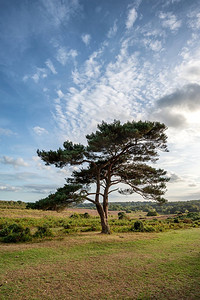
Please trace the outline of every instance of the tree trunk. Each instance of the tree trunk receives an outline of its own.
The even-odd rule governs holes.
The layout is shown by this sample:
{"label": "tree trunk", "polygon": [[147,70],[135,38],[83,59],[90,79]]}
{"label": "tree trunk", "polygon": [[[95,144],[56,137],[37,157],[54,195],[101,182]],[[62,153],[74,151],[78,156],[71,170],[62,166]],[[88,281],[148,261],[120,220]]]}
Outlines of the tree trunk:
{"label": "tree trunk", "polygon": [[101,225],[102,229],[101,233],[108,234],[110,234],[110,229],[108,223],[108,221],[103,209],[101,204],[99,203],[95,205],[97,206],[96,207],[98,212],[100,216],[101,221]]}

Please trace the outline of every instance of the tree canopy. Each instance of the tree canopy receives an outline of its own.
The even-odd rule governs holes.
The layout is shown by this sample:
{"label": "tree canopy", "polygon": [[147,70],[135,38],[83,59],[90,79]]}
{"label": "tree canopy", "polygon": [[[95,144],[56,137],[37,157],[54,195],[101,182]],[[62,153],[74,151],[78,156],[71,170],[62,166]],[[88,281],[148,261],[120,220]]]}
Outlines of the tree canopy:
{"label": "tree canopy", "polygon": [[[86,135],[87,145],[76,144],[69,141],[64,142],[63,147],[55,151],[43,151],[38,150],[37,153],[42,160],[48,165],[54,165],[59,168],[76,165],[80,166],[79,170],[73,172],[71,177],[67,179],[67,183],[64,187],[57,190],[57,192],[44,199],[38,201],[38,205],[47,209],[65,207],[72,203],[75,203],[87,200],[95,204],[101,219],[102,233],[109,233],[108,218],[108,198],[111,192],[117,191],[122,194],[129,194],[136,193],[149,200],[155,200],[160,203],[164,203],[166,201],[163,196],[166,190],[166,183],[168,180],[166,173],[163,169],[157,169],[152,166],[158,159],[158,150],[168,152],[166,143],[167,139],[165,132],[167,128],[165,125],[158,122],[142,121],[137,121],[127,122],[123,124],[117,120],[109,124],[105,122],[100,123],[96,132]],[[122,188],[126,185],[129,188]],[[147,162],[152,164],[148,166]],[[121,188],[118,187],[121,183]]]}

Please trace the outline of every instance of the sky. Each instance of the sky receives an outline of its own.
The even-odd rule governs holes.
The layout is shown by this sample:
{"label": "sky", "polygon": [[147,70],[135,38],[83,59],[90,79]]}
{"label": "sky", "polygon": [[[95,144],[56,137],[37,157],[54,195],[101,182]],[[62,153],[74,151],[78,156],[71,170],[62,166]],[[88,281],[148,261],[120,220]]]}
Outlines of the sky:
{"label": "sky", "polygon": [[[168,145],[169,153],[160,153],[160,158],[155,167],[164,168],[171,179],[167,186],[166,198],[170,201],[200,199],[200,161],[199,156],[200,142],[200,0],[45,0],[0,0],[0,200],[19,200],[33,202],[46,196],[65,184],[65,178],[69,177],[74,168],[59,169],[52,166],[46,166],[37,155],[36,150],[57,150],[66,139],[78,143],[86,143],[85,135],[95,131],[97,124],[103,121],[110,122],[116,119],[122,122],[143,120],[158,121],[167,124]],[[116,193],[112,196],[111,201],[132,201],[142,199],[134,194],[127,197]]]}

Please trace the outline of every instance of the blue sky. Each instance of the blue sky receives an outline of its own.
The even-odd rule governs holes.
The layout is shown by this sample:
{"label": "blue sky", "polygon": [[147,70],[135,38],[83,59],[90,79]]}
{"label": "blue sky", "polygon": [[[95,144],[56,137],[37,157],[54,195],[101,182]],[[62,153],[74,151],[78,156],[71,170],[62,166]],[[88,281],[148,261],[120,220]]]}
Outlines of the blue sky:
{"label": "blue sky", "polygon": [[[73,168],[59,170],[53,167],[45,166],[36,155],[36,149],[57,149],[66,140],[85,143],[85,135],[97,129],[96,125],[103,120],[109,122],[118,119],[124,122],[128,120],[152,120],[164,122],[168,126],[169,146],[170,153],[161,154],[158,166],[166,169],[171,178],[166,196],[169,201],[200,199],[200,164],[199,160],[200,136],[200,2],[196,0],[140,0],[136,1],[126,0],[20,0],[0,0],[0,7],[0,200],[11,200],[35,201],[44,197],[66,182],[64,178],[70,176]],[[113,200],[139,200],[139,196],[133,195],[127,198],[115,193]]]}

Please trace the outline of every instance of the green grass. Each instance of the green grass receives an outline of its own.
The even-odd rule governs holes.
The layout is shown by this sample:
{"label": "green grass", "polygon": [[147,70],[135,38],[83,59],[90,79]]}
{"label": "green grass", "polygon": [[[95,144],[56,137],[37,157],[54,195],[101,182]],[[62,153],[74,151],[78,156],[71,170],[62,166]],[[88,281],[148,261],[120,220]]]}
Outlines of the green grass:
{"label": "green grass", "polygon": [[129,233],[113,234],[108,236],[95,233],[86,233],[72,236],[68,236],[61,240],[45,241],[41,243],[27,244],[1,244],[0,253],[0,299],[126,299],[196,299],[200,299],[200,228],[189,229],[159,233]]}

